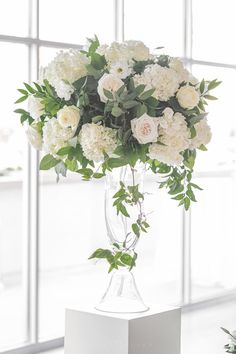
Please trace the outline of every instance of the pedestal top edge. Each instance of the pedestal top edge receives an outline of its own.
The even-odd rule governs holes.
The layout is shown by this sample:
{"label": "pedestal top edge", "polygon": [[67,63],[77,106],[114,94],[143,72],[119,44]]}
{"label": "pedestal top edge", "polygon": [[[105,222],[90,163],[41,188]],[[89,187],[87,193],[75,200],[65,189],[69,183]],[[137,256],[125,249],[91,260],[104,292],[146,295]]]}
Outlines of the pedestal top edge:
{"label": "pedestal top edge", "polygon": [[167,312],[174,311],[181,311],[180,307],[166,306],[162,306],[155,304],[148,304],[149,308],[149,310],[145,312],[137,313],[122,313],[104,312],[96,310],[93,306],[85,305],[87,306],[77,306],[73,308],[68,307],[67,309],[66,307],[66,312],[69,311],[73,311],[97,315],[101,316],[114,318],[128,320],[136,319],[156,315]]}

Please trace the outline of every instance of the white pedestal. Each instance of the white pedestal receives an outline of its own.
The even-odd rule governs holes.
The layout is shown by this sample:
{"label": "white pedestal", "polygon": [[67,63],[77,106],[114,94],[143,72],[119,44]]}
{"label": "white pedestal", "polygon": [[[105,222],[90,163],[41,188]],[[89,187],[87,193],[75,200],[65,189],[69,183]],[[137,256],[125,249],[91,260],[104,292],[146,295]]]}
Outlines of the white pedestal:
{"label": "white pedestal", "polygon": [[180,354],[181,312],[179,308],[175,308],[169,307],[161,308],[154,305],[150,307],[149,311],[137,314],[125,314],[105,313],[97,311],[93,309],[66,309],[66,315],[65,340],[65,354]]}

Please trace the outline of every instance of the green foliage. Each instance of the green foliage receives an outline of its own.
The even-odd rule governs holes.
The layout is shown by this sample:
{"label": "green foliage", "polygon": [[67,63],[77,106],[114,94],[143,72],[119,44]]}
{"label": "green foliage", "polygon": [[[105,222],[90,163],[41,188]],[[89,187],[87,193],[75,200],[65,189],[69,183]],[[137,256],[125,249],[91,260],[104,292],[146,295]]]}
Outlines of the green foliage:
{"label": "green foliage", "polygon": [[48,170],[56,166],[60,161],[60,160],[54,158],[52,155],[48,154],[46,155],[42,158],[42,159],[40,163],[40,170]]}

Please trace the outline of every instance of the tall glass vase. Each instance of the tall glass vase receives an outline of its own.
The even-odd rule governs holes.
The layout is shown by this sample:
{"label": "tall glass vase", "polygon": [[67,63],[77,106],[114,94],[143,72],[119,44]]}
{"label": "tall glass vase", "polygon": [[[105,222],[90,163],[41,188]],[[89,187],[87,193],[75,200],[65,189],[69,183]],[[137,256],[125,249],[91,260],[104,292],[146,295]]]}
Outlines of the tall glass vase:
{"label": "tall glass vase", "polygon": [[[108,237],[111,248],[119,246],[119,250],[127,254],[128,253],[133,257],[138,240],[138,236],[132,231],[132,224],[140,217],[145,217],[143,209],[143,203],[140,202],[132,206],[127,206],[127,210],[130,216],[131,217],[126,217],[120,213],[117,215],[116,209],[113,205],[114,201],[113,197],[120,188],[120,182],[123,182],[125,186],[130,186],[139,185],[139,189],[142,193],[145,166],[140,164],[134,168],[127,166],[115,169],[107,175],[106,179],[105,196],[105,218]],[[99,311],[122,313],[133,313],[144,312],[148,310],[148,308],[144,303],[137,288],[134,276],[129,267],[122,267],[116,270],[113,270],[108,287],[100,302],[96,307]]]}

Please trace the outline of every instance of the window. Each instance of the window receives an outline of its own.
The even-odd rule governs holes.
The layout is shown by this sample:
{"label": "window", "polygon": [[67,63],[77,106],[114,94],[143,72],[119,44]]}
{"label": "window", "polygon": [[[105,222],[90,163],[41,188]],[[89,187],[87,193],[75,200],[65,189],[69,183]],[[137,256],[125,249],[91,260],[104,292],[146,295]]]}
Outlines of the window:
{"label": "window", "polygon": [[[34,353],[63,344],[64,308],[88,301],[96,303],[107,285],[106,266],[102,263],[95,266],[86,258],[97,247],[107,247],[106,232],[103,214],[103,180],[87,184],[72,175],[56,184],[54,172],[39,173],[37,168],[38,156],[29,148],[17,117],[12,113],[15,108],[13,102],[23,81],[36,80],[38,68],[47,64],[59,49],[83,46],[85,37],[92,37],[96,32],[102,43],[120,39],[141,39],[152,48],[164,46],[160,51],[183,58],[196,77],[217,78],[223,82],[216,93],[220,100],[209,107],[210,113],[209,118],[213,133],[213,140],[208,153],[201,156],[196,167],[196,182],[205,189],[198,193],[199,204],[194,205],[189,213],[185,213],[173,203],[165,192],[157,188],[155,176],[147,176],[145,189],[152,194],[147,197],[146,210],[150,213],[151,233],[140,241],[139,264],[136,271],[138,284],[144,285],[142,293],[147,302],[153,302],[190,305],[236,291],[235,268],[232,261],[235,229],[236,190],[235,186],[236,142],[236,128],[232,106],[236,73],[234,41],[230,36],[234,31],[235,22],[232,17],[235,12],[235,0],[226,0],[223,7],[222,2],[214,3],[214,16],[211,16],[212,0],[178,0],[172,1],[146,0],[145,4],[134,0],[66,0],[9,0],[0,3],[0,51],[1,55],[0,76],[1,113],[0,120],[0,353],[16,348],[28,347],[28,352]],[[146,274],[153,274],[151,283]]]}

